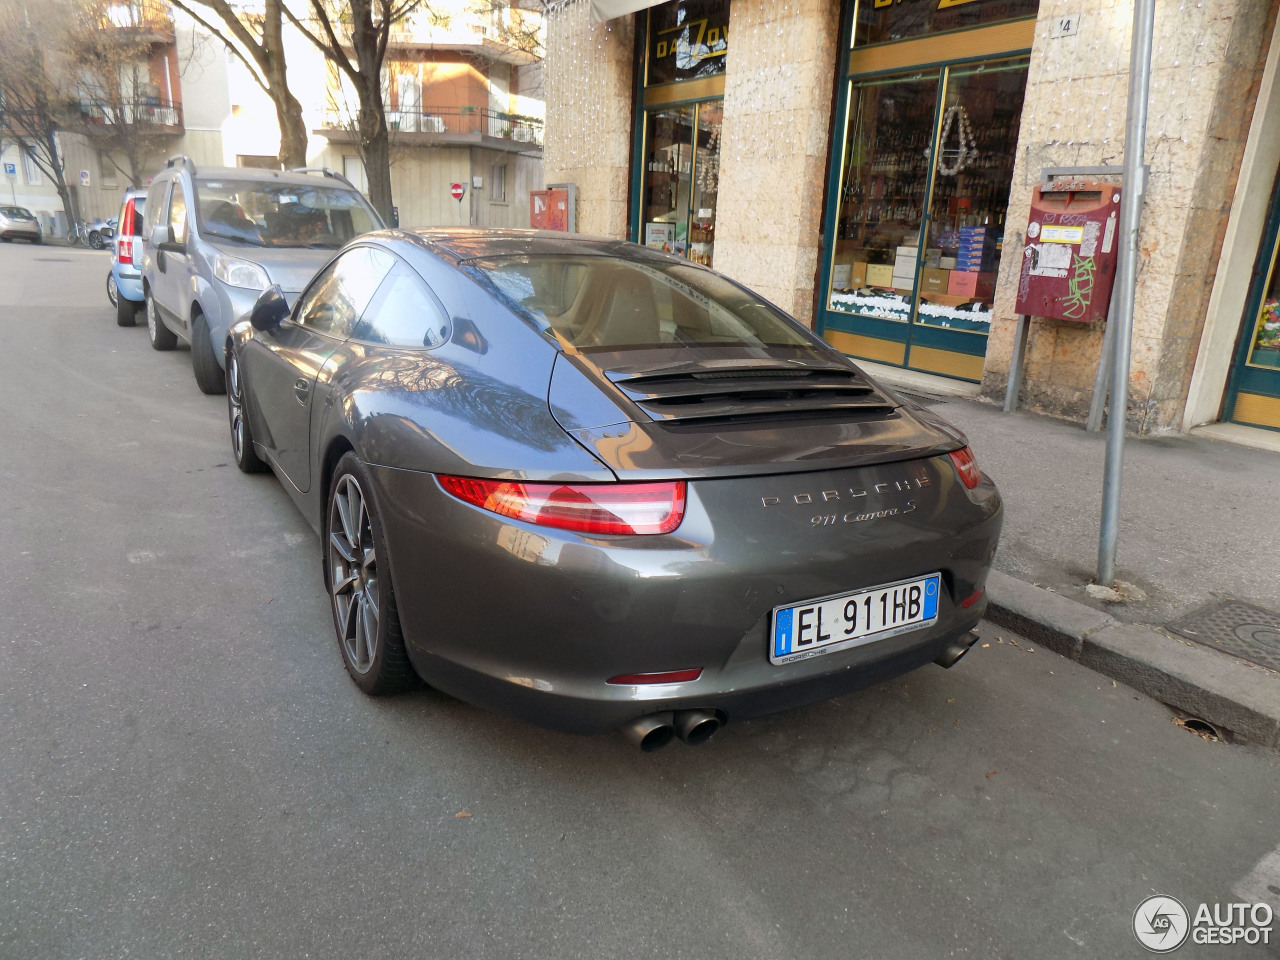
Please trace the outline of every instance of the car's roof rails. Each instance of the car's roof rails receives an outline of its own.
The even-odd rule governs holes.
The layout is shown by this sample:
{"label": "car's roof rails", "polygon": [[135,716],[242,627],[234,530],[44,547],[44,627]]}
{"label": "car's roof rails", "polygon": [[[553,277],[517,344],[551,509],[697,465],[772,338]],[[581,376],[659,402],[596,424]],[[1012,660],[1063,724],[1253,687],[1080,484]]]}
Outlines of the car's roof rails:
{"label": "car's roof rails", "polygon": [[346,177],[327,167],[314,168],[308,167],[296,167],[291,169],[287,172],[304,174],[311,173],[319,173],[329,178],[335,179],[353,189],[357,189],[354,186]]}
{"label": "car's roof rails", "polygon": [[166,168],[171,168],[177,166],[182,166],[187,168],[193,176],[197,174],[197,169],[193,160],[188,156],[184,154],[177,154],[167,160]]}

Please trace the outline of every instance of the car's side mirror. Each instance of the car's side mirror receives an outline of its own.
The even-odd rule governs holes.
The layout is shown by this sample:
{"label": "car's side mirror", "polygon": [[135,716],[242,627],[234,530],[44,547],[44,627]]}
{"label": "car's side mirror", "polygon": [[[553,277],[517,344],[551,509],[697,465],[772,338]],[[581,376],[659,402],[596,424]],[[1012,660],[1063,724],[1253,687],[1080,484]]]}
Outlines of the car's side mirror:
{"label": "car's side mirror", "polygon": [[185,252],[185,244],[176,241],[172,224],[165,224],[156,226],[151,235],[150,242],[155,249],[168,252]]}
{"label": "car's side mirror", "polygon": [[272,330],[279,326],[281,322],[289,316],[290,309],[280,285],[276,284],[271,286],[258,297],[250,313],[250,323],[254,329],[263,332]]}

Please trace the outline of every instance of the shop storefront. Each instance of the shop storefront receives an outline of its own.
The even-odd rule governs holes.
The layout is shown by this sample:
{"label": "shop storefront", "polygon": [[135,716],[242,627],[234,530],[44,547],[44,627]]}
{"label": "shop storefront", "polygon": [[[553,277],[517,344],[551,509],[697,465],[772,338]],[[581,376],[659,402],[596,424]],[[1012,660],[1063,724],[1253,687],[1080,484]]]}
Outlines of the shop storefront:
{"label": "shop storefront", "polygon": [[837,111],[839,138],[833,150],[826,221],[819,330],[830,343],[857,357],[973,381],[981,380],[1000,260],[1038,0],[969,0],[954,3],[912,2],[858,4],[850,23]]}
{"label": "shop storefront", "polygon": [[1234,367],[1228,386],[1225,408],[1226,417],[1238,423],[1280,430],[1280,179],[1272,194],[1271,206],[1241,327]]}
{"label": "shop storefront", "polygon": [[634,241],[709,265],[713,265],[725,74],[729,40],[730,0],[681,0],[654,7],[640,15],[645,61],[638,72],[638,103],[632,195],[631,234]]}

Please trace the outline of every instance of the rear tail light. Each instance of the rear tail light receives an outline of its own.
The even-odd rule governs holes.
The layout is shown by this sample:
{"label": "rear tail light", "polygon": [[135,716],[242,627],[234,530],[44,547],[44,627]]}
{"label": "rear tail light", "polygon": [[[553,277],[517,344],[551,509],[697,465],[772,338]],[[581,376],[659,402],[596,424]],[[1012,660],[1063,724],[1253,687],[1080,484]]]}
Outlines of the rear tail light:
{"label": "rear tail light", "polygon": [[982,476],[972,452],[969,447],[966,447],[948,454],[954,466],[961,481],[967,489],[973,489],[981,483]]}
{"label": "rear tail light", "polygon": [[440,475],[438,479],[445,491],[461,500],[498,514],[531,523],[591,534],[664,534],[674,531],[682,520],[686,498],[685,481],[642,483],[586,484],[526,483]]}
{"label": "rear tail light", "polygon": [[132,199],[125,202],[124,210],[117,234],[118,251],[118,261],[123,264],[133,264],[133,237],[136,232],[136,219],[135,204]]}

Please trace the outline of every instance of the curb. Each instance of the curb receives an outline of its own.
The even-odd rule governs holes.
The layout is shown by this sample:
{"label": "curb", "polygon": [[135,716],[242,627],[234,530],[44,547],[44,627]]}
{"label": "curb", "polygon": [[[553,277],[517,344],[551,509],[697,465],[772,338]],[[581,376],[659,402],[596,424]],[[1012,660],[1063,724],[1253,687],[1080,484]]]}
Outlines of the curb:
{"label": "curb", "polygon": [[1237,740],[1257,744],[1280,753],[1280,678],[1270,671],[1190,642],[1178,640],[1150,626],[1123,623],[1093,608],[992,569],[987,580],[988,606],[986,617],[992,623],[1017,632],[1051,650],[1164,703],[1234,733]]}

